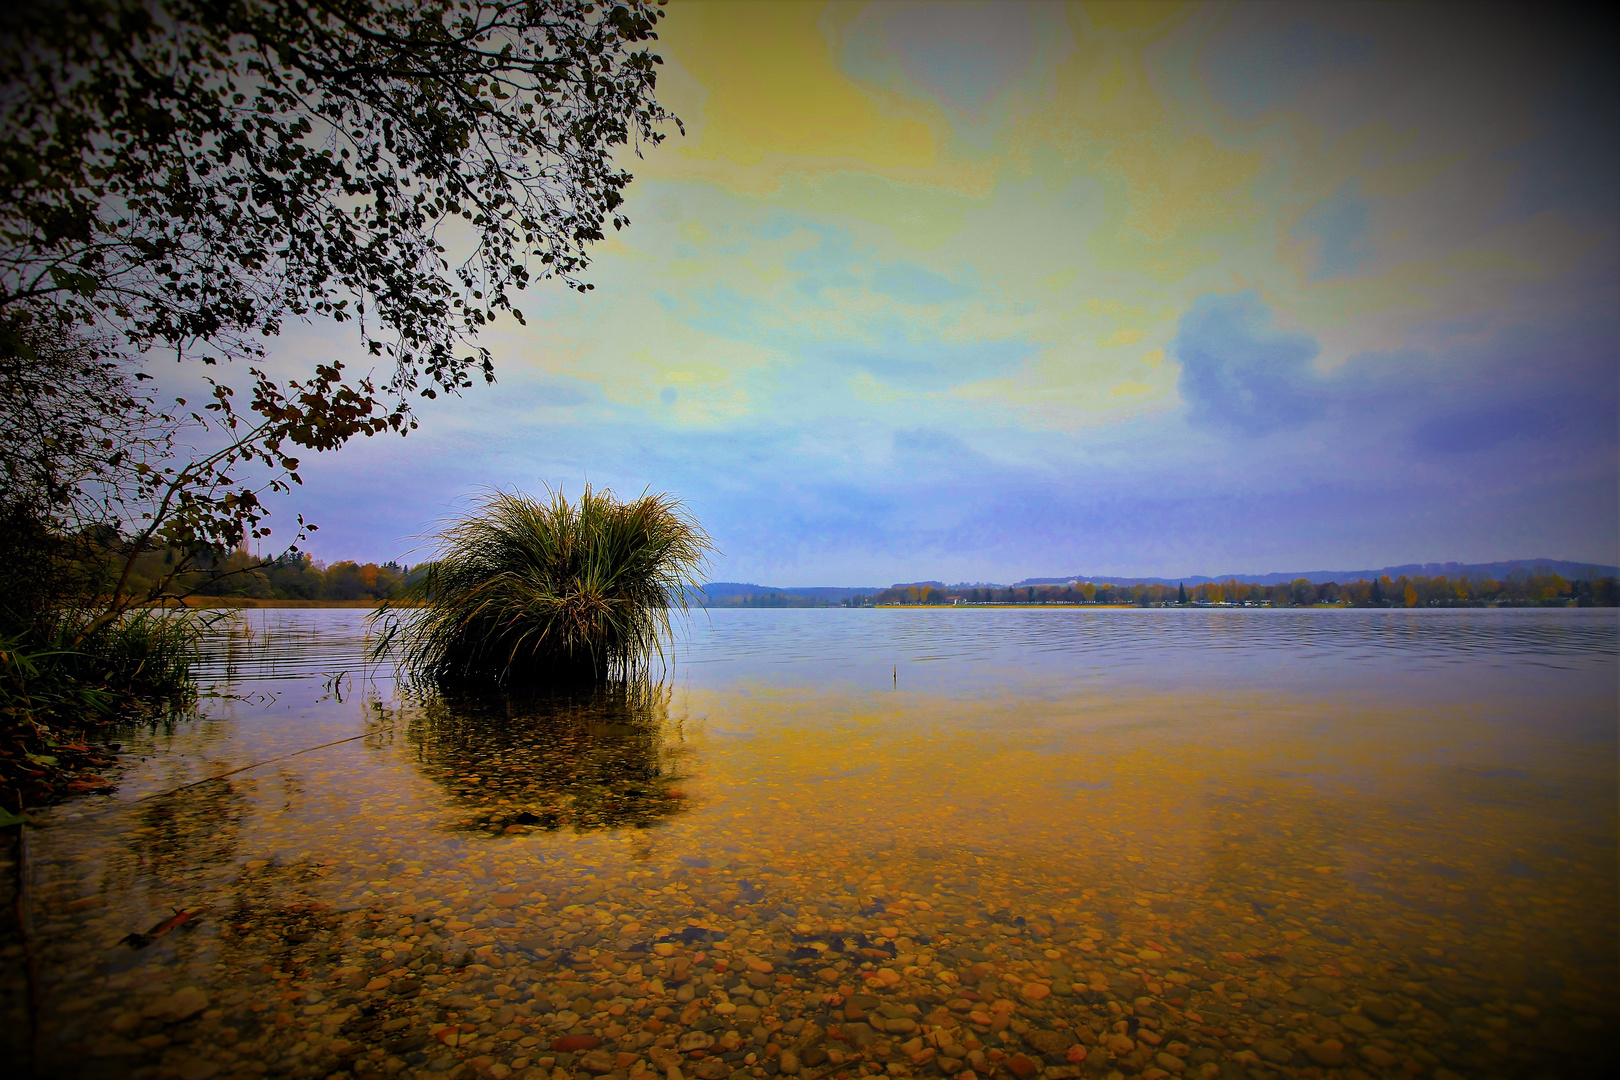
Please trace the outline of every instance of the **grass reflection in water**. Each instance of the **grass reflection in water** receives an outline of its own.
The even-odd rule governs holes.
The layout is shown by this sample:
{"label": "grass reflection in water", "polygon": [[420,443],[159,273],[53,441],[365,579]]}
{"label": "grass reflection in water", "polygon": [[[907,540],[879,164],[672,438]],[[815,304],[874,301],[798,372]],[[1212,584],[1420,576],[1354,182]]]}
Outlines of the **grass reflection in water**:
{"label": "grass reflection in water", "polygon": [[422,772],[450,792],[458,828],[510,834],[565,828],[580,830],[622,827],[646,828],[682,810],[685,794],[679,788],[678,762],[685,750],[679,724],[670,725],[668,689],[640,680],[557,697],[526,695],[435,697],[409,716],[404,736]]}

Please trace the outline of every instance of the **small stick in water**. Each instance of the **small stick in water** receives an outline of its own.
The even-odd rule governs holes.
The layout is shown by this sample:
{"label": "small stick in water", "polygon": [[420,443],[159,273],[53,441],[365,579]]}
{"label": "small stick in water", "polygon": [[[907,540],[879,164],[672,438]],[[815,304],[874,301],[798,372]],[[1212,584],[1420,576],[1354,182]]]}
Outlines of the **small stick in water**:
{"label": "small stick in water", "polygon": [[174,914],[155,925],[145,933],[130,933],[120,943],[127,944],[133,949],[142,949],[171,930],[206,913],[212,907],[206,906],[184,909],[174,909]]}

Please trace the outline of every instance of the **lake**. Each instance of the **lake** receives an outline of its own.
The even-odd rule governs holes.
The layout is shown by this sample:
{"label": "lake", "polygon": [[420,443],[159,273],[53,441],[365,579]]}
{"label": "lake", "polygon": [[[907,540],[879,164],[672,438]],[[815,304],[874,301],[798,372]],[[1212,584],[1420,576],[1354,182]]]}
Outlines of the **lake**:
{"label": "lake", "polygon": [[[1617,1027],[1617,699],[1620,629],[1614,610],[1153,610],[1007,609],[717,610],[686,622],[658,685],[552,699],[446,700],[414,696],[364,659],[365,613],[348,610],[249,611],[210,638],[199,717],[155,731],[124,732],[117,790],[36,813],[23,870],[29,942],[7,944],[7,1036],[44,1076],[384,1076],[743,1080],[774,1075],[1066,1078],[1483,1077],[1607,1075]],[[29,955],[38,1031],[28,1035]]]}

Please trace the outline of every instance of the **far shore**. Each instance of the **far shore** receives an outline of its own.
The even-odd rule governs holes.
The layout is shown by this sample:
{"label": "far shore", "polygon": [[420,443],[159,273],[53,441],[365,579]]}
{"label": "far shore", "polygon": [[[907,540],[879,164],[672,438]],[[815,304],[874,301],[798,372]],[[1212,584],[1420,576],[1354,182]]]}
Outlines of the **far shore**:
{"label": "far shore", "polygon": [[[294,609],[315,608],[352,609],[375,609],[382,606],[384,602],[373,600],[316,600],[191,596],[179,601],[184,606],[190,608],[251,608],[258,609],[283,608]],[[388,606],[393,607],[412,606],[389,601]],[[156,606],[173,606],[175,602],[171,600]]]}
{"label": "far shore", "polygon": [[[394,601],[357,600],[313,600],[191,596],[177,602],[182,606],[195,609],[377,609],[381,607],[403,608],[420,606]],[[1043,603],[988,603],[927,605],[921,604],[883,604],[861,608],[867,610],[1029,609],[1034,608],[1092,610],[1133,609],[1141,606],[1130,603],[1078,603],[1047,602]],[[1222,603],[1218,604],[1153,604],[1152,608],[1169,608],[1190,610],[1224,608],[1269,607],[1264,605]],[[756,608],[735,604],[715,604],[707,610],[793,610],[797,605],[785,605],[780,608]],[[1318,603],[1299,607],[1322,609],[1352,610],[1348,604]],[[176,606],[176,601],[172,599],[150,606],[167,607]],[[1517,606],[1479,604],[1472,607]],[[804,610],[818,610],[807,605]],[[834,609],[840,605],[827,605]]]}

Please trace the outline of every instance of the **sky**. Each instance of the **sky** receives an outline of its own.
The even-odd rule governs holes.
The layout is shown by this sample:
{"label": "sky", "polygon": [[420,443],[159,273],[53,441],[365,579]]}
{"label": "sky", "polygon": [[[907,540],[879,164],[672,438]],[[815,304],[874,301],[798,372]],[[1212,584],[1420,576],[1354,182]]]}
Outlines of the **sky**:
{"label": "sky", "polygon": [[[630,227],[597,247],[586,296],[547,286],[522,304],[529,321],[487,331],[500,382],[424,406],[420,431],[361,441],[306,463],[304,486],[276,507],[279,537],[296,511],[321,524],[308,549],[323,559],[427,558],[432,532],[488,489],[670,491],[707,529],[720,549],[709,578],[786,585],[864,585],[916,580],[1011,581],[1034,575],[1189,575],[1541,557],[1620,563],[1618,79],[1595,28],[1550,7],[1385,3],[675,3],[660,30],[660,99],[686,126],[631,165]],[[352,328],[307,326],[276,343],[283,364],[335,358],[365,368]]]}

